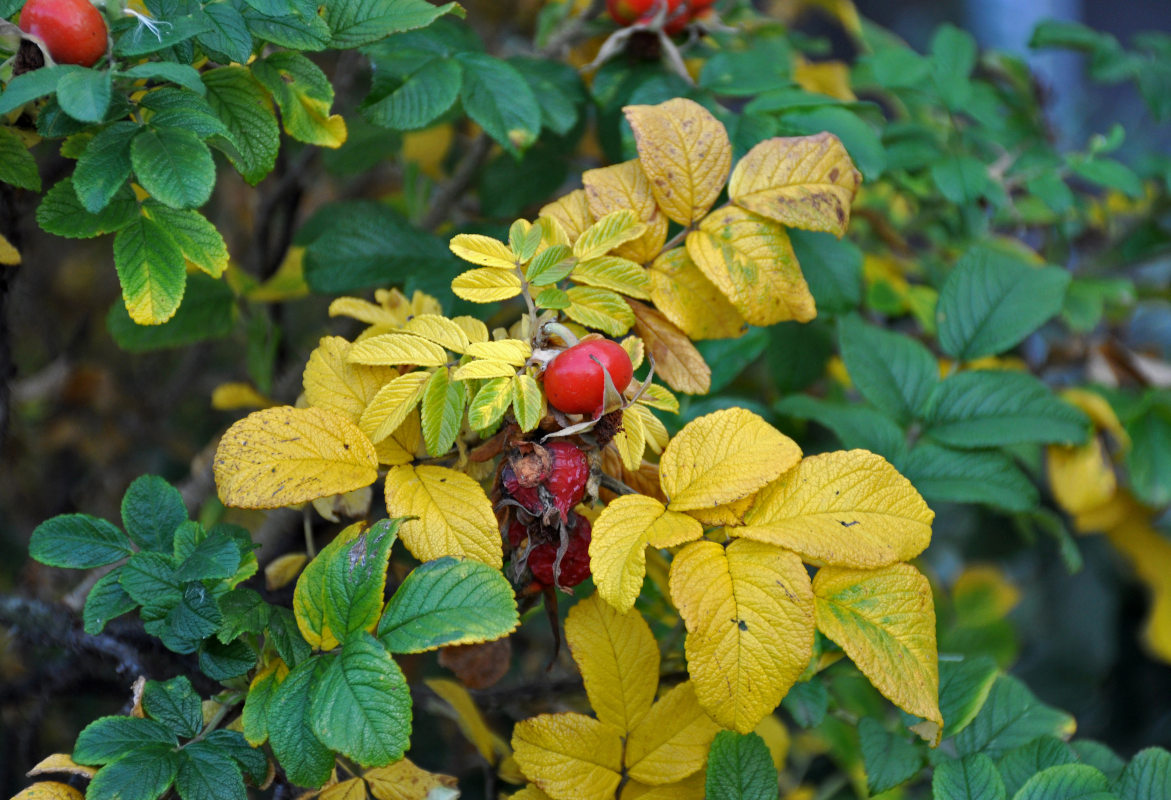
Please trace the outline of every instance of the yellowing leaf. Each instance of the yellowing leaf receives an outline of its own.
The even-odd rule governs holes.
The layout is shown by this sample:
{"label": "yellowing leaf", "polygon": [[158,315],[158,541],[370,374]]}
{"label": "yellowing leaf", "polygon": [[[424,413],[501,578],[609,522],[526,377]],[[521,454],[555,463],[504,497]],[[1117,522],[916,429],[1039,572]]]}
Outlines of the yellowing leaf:
{"label": "yellowing leaf", "polygon": [[934,723],[929,739],[937,744],[943,723],[938,704],[938,676],[935,616],[931,588],[926,578],[912,566],[901,563],[875,570],[861,570],[824,567],[818,571],[813,581],[817,626],[823,633],[840,646],[879,691],[904,711]]}
{"label": "yellowing leaf", "polygon": [[710,527],[728,527],[744,525],[744,516],[755,500],[757,495],[753,494],[745,498],[711,508],[690,510],[686,512],[704,525]]}
{"label": "yellowing leaf", "polygon": [[[666,428],[659,418],[652,413],[647,406],[637,403],[626,410],[640,418],[644,437],[647,447],[657,454],[661,453],[668,443],[670,438]],[[641,462],[641,460],[633,465],[632,469],[636,469]]]}
{"label": "yellowing leaf", "polygon": [[427,382],[431,376],[430,371],[414,371],[394,378],[379,389],[360,416],[359,427],[376,444],[384,440],[398,428],[418,404]]}
{"label": "yellowing leaf", "polygon": [[545,413],[545,399],[544,395],[534,378],[526,374],[516,375],[512,382],[512,400],[515,417],[522,431],[527,432],[536,428]]}
{"label": "yellowing leaf", "polygon": [[474,379],[509,378],[516,374],[517,368],[505,361],[491,360],[474,360],[459,367],[452,374],[452,379],[457,381]]}
{"label": "yellowing leaf", "polygon": [[477,318],[465,315],[452,318],[451,321],[459,327],[464,333],[469,343],[489,341],[489,332],[487,327],[482,321]]}
{"label": "yellowing leaf", "polygon": [[783,769],[789,750],[791,740],[788,731],[783,723],[774,714],[765,717],[753,731],[762,738],[769,750],[775,767],[779,770]]}
{"label": "yellowing leaf", "polygon": [[1094,436],[1086,444],[1074,447],[1054,446],[1047,447],[1047,470],[1049,482],[1058,504],[1070,514],[1079,515],[1104,505],[1112,498],[1117,490],[1116,476],[1100,436]]}
{"label": "yellowing leaf", "polygon": [[377,477],[377,458],[374,447],[357,426],[333,412],[316,408],[279,407],[255,412],[233,424],[222,437],[214,458],[214,473],[220,499],[227,506],[249,508],[274,508],[301,503],[320,497],[343,493],[372,484]]}
{"label": "yellowing leaf", "polygon": [[310,558],[303,552],[295,552],[282,555],[274,559],[265,566],[264,572],[266,589],[271,592],[281,588],[293,582]]}
{"label": "yellowing leaf", "polygon": [[686,334],[661,313],[649,306],[630,300],[626,302],[635,316],[635,331],[643,341],[649,353],[655,360],[657,374],[674,390],[691,394],[705,394],[710,388],[710,368]]}
{"label": "yellowing leaf", "polygon": [[519,295],[521,291],[521,279],[515,272],[489,268],[482,268],[464,272],[452,281],[452,289],[455,295],[470,302],[487,303],[502,301]]}
{"label": "yellowing leaf", "polygon": [[632,471],[637,470],[642,461],[646,445],[645,427],[642,416],[638,412],[634,406],[622,410],[622,428],[614,437],[613,442],[626,468]]}
{"label": "yellowing leaf", "polygon": [[353,778],[325,787],[318,795],[319,800],[366,800],[366,785],[362,778]]}
{"label": "yellowing leaf", "polygon": [[799,447],[757,415],[742,408],[729,408],[691,420],[671,441],[660,460],[660,473],[663,489],[670,501],[667,507],[677,511],[710,508],[740,499],[753,493],[795,465],[801,456]]}
{"label": "yellowing leaf", "polygon": [[729,182],[729,197],[736,205],[791,227],[832,233],[840,238],[848,228],[851,205],[862,178],[839,139],[831,133],[823,132],[812,136],[772,138],[761,142],[751,149],[737,165]]}
{"label": "yellowing leaf", "polygon": [[516,266],[516,258],[507,245],[493,238],[477,234],[459,234],[452,238],[449,245],[452,252],[465,261],[487,267],[508,270],[513,270]]}
{"label": "yellowing leaf", "polygon": [[466,353],[477,358],[503,361],[517,367],[523,366],[532,353],[528,342],[518,339],[505,339],[501,340],[471,344]]}
{"label": "yellowing leaf", "polygon": [[634,779],[648,785],[663,785],[681,780],[704,768],[710,746],[720,727],[698,703],[693,682],[687,681],[669,690],[631,732],[627,740],[625,758],[628,773]]}
{"label": "yellowing leaf", "polygon": [[425,367],[437,367],[446,364],[448,360],[447,352],[439,345],[415,335],[394,333],[374,336],[353,344],[346,359],[351,363],[390,366],[399,365],[415,365]]}
{"label": "yellowing leaf", "polygon": [[633,369],[637,370],[644,361],[645,353],[644,344],[640,338],[636,336],[626,336],[620,343],[626,353],[630,357]]}
{"label": "yellowing leaf", "polygon": [[375,444],[380,465],[395,466],[411,463],[423,447],[423,440],[420,413],[416,410],[409,413],[403,423],[390,436]]}
{"label": "yellowing leaf", "polygon": [[1148,512],[1127,496],[1130,510],[1124,521],[1105,533],[1112,545],[1120,551],[1152,594],[1152,606],[1144,627],[1143,638],[1153,654],[1164,661],[1171,662],[1171,543],[1150,524]]}
{"label": "yellowing leaf", "polygon": [[649,179],[655,199],[669,219],[686,226],[699,219],[708,211],[723,188],[731,165],[732,149],[724,126],[706,109],[689,99],[676,98],[655,106],[626,106],[624,113],[633,130],[642,168]]}
{"label": "yellowing leaf", "polygon": [[271,399],[264,396],[249,383],[239,382],[230,382],[218,385],[213,391],[211,399],[211,404],[214,409],[220,410],[257,409],[271,407],[276,404]]}
{"label": "yellowing leaf", "polygon": [[816,316],[815,302],[802,274],[787,233],[775,222],[734,206],[724,206],[703,219],[698,230],[688,234],[686,244],[688,254],[703,273],[731,302],[749,324],[764,326],[788,320],[807,322]]}
{"label": "yellowing leaf", "polygon": [[728,338],[739,336],[747,329],[744,318],[724,293],[705,277],[688,255],[686,248],[678,247],[665,252],[655,260],[648,274],[651,280],[651,298],[658,309],[693,340]]}
{"label": "yellowing leaf", "polygon": [[[373,488],[368,486],[351,492],[324,498],[319,498],[312,501],[313,508],[324,518],[332,522],[339,522],[339,515],[350,518],[358,518],[367,516],[373,497]],[[379,450],[376,444],[376,452]]]}
{"label": "yellowing leaf", "polygon": [[492,506],[482,487],[466,474],[448,468],[428,465],[412,466],[393,467],[387,475],[385,484],[387,512],[390,517],[417,517],[403,522],[398,535],[417,560],[427,561],[446,556],[456,556],[475,559],[496,567],[502,566],[502,544]]}
{"label": "yellowing leaf", "polygon": [[765,716],[772,712],[811,660],[814,636],[813,597],[807,572],[798,557],[768,544],[738,539],[726,548],[707,540],[689,544],[676,555],[670,570],[670,594],[689,631],[685,643],[687,662],[699,703],[722,726],[745,734],[753,730]]}
{"label": "yellowing leaf", "polygon": [[351,363],[347,360],[353,346],[342,337],[328,336],[321,339],[317,348],[311,353],[303,373],[303,385],[307,402],[312,406],[333,411],[354,423],[358,422],[367,406],[385,383],[398,376],[397,370],[384,366],[365,366]]}
{"label": "yellowing leaf", "polygon": [[388,766],[368,770],[362,775],[369,784],[371,795],[377,800],[454,800],[459,797],[458,784],[455,778],[447,775],[432,773],[420,768],[405,758]]}
{"label": "yellowing leaf", "polygon": [[352,297],[341,297],[332,301],[329,307],[328,313],[330,317],[342,316],[349,317],[368,324],[388,327],[397,327],[403,323],[403,314],[396,310],[391,310],[381,305],[358,298]]}
{"label": "yellowing leaf", "polygon": [[587,193],[583,190],[574,190],[555,201],[542,207],[540,211],[540,216],[550,218],[556,221],[568,237],[567,244],[571,244],[578,239],[583,232],[592,225],[595,217],[591,212],[587,198]]}
{"label": "yellowing leaf", "polygon": [[679,401],[669,390],[657,384],[652,383],[644,390],[639,402],[649,407],[677,414],[679,410]]}
{"label": "yellowing leaf", "polygon": [[83,765],[76,764],[69,754],[57,753],[46,757],[25,774],[30,777],[48,773],[65,773],[90,778],[97,772],[97,768]]}
{"label": "yellowing leaf", "polygon": [[659,208],[652,193],[650,184],[637,159],[614,165],[586,171],[582,176],[589,212],[595,219],[617,210],[628,209],[633,212],[636,218],[647,226],[645,232],[641,236],[622,245],[614,251],[617,255],[640,264],[648,263],[658,255],[665,241],[668,227],[668,220]]}
{"label": "yellowing leaf", "polygon": [[488,726],[470,694],[464,686],[458,682],[450,679],[433,678],[425,680],[426,685],[440,697],[451,709],[461,731],[488,763],[494,766],[500,761],[502,754],[497,744],[498,740]]}
{"label": "yellowing leaf", "polygon": [[13,266],[21,264],[21,256],[18,250],[2,235],[0,235],[0,265]]}
{"label": "yellowing leaf", "polygon": [[805,458],[801,463],[761,490],[752,508],[745,514],[745,526],[731,530],[731,534],[774,544],[795,552],[810,564],[862,568],[875,568],[914,558],[929,545],[934,514],[908,480],[880,456],[864,450],[832,452]]}
{"label": "yellowing leaf", "polygon": [[[512,371],[509,376],[490,379],[481,386],[467,409],[468,423],[473,430],[483,430],[495,424],[507,410],[512,401],[511,381]],[[459,370],[454,377],[459,378]]]}
{"label": "yellowing leaf", "polygon": [[440,345],[446,349],[459,353],[463,353],[469,345],[469,338],[459,324],[441,315],[424,314],[410,318],[403,327],[404,332],[414,334]]}
{"label": "yellowing leaf", "polygon": [[630,611],[640,591],[645,573],[645,551],[649,540],[653,540],[656,547],[668,547],[700,538],[703,532],[699,523],[686,515],[668,511],[658,500],[641,494],[619,496],[603,509],[594,523],[590,545],[591,569],[599,595],[620,612]]}
{"label": "yellowing leaf", "polygon": [[566,640],[582,675],[587,695],[598,719],[625,732],[634,730],[651,708],[658,684],[660,659],[658,645],[648,625],[637,611],[618,613],[596,593],[576,604],[570,611],[565,622]]}
{"label": "yellowing leaf", "polygon": [[576,239],[573,246],[573,255],[581,260],[593,259],[604,255],[624,243],[638,238],[645,232],[646,226],[638,220],[630,209],[622,209],[609,213],[595,222]]}
{"label": "yellowing leaf", "polygon": [[696,773],[681,781],[659,786],[652,786],[632,780],[625,784],[619,800],[705,800],[706,793],[705,778],[705,773],[701,771]]}
{"label": "yellowing leaf", "polygon": [[576,713],[541,714],[519,722],[514,729],[512,740],[515,758],[527,778],[556,800],[612,800],[621,780],[623,746],[617,729],[598,720]]}
{"label": "yellowing leaf", "polygon": [[522,790],[510,796],[509,800],[552,800],[549,796],[536,785],[529,784]]}
{"label": "yellowing leaf", "polygon": [[576,286],[566,292],[572,304],[565,311],[567,316],[587,327],[603,331],[611,336],[619,336],[627,332],[636,321],[629,305],[617,293],[604,289]]}
{"label": "yellowing leaf", "polygon": [[615,256],[602,256],[579,262],[570,275],[571,280],[583,284],[612,290],[628,296],[644,299],[649,299],[651,281],[648,272],[633,261]]}
{"label": "yellowing leaf", "polygon": [[53,781],[43,781],[32,784],[13,796],[11,800],[84,800],[84,795],[77,789],[64,783]]}
{"label": "yellowing leaf", "polygon": [[858,99],[850,87],[849,73],[851,68],[844,62],[836,60],[832,61],[810,62],[802,58],[793,71],[793,80],[808,92],[827,95],[848,102],[852,102]]}

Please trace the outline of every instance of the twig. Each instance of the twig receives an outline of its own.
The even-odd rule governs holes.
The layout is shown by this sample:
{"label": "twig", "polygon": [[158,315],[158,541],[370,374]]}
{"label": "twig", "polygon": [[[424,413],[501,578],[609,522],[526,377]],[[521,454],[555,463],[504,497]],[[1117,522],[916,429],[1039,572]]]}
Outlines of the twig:
{"label": "twig", "polygon": [[476,174],[486,161],[491,151],[492,141],[486,133],[481,133],[471,144],[448,181],[439,187],[435,194],[430,207],[420,223],[420,227],[433,232],[448,216],[454,206],[470,186]]}
{"label": "twig", "polygon": [[113,659],[119,673],[129,676],[144,675],[146,671],[137,649],[107,634],[90,635],[78,628],[76,617],[64,607],[13,595],[2,595],[0,599],[0,623],[16,629],[27,639],[39,638],[80,653],[98,654]]}
{"label": "twig", "polygon": [[558,56],[562,50],[570,45],[581,35],[587,24],[600,15],[605,7],[605,0],[592,0],[591,4],[579,15],[568,22],[552,35],[538,53],[543,57]]}

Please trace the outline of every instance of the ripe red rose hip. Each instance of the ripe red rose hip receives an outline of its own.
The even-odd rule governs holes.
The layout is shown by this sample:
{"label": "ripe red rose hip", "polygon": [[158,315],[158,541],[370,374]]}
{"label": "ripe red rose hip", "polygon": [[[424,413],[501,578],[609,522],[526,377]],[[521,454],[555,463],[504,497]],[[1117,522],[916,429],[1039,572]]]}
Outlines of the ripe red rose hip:
{"label": "ripe red rose hip", "polygon": [[28,0],[21,12],[18,26],[25,32],[41,39],[55,62],[90,67],[106,52],[108,34],[106,24],[100,12],[87,0]]}
{"label": "ripe red rose hip", "polygon": [[608,371],[617,391],[623,392],[632,380],[633,370],[630,358],[620,345],[610,340],[598,339],[583,342],[567,349],[555,357],[547,366],[543,377],[546,396],[552,407],[566,413],[592,414],[602,409],[604,395],[603,366]]}

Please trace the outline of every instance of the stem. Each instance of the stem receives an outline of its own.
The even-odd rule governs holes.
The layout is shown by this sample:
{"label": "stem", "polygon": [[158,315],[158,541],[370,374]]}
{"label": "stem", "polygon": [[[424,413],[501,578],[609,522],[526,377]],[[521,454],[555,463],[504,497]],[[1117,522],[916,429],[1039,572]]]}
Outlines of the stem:
{"label": "stem", "polygon": [[306,551],[309,559],[315,558],[316,553],[314,539],[312,529],[310,512],[311,504],[308,504],[303,511],[303,527]]}
{"label": "stem", "polygon": [[447,183],[439,187],[430,208],[421,221],[419,226],[426,230],[433,231],[448,217],[453,207],[469,188],[473,179],[490,154],[492,142],[486,133],[481,133],[472,143]]}

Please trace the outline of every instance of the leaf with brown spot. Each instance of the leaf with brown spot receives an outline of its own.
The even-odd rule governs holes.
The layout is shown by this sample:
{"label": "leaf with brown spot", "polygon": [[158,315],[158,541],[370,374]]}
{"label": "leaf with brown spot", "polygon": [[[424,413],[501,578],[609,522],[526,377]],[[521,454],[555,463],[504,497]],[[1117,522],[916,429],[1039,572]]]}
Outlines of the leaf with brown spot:
{"label": "leaf with brown spot", "polygon": [[655,361],[656,372],[673,390],[692,394],[706,394],[710,387],[711,371],[702,356],[685,334],[661,313],[648,306],[633,300],[626,300],[635,315],[634,330],[643,340],[648,352]]}

